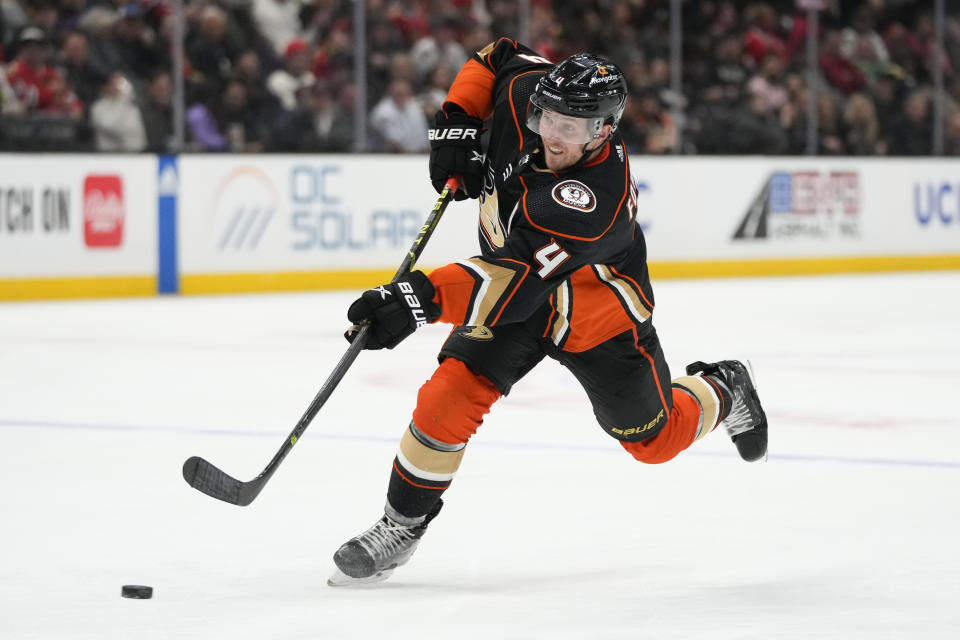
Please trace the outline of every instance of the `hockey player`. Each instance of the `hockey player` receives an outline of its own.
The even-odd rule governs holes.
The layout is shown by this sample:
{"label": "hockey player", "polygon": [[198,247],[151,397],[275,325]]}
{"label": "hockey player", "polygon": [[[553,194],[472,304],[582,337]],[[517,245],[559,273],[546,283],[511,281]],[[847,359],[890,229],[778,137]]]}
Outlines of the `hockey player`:
{"label": "hockey player", "polygon": [[[666,462],[722,423],[745,461],[765,457],[768,425],[746,365],[734,360],[689,365],[685,375],[672,380],[651,317],[655,302],[648,274],[644,236],[636,220],[636,193],[624,144],[616,133],[628,91],[618,66],[591,54],[577,54],[555,65],[513,40],[503,38],[475,54],[459,72],[431,129],[430,178],[438,192],[452,174],[463,178],[456,199],[479,198],[479,238],[482,254],[425,273],[415,270],[397,281],[365,292],[348,308],[349,321],[372,323],[366,349],[393,348],[420,326],[438,321],[457,326],[440,350],[438,370],[419,390],[417,404],[393,462],[384,514],[370,529],[343,544],[333,557],[338,570],[329,582],[335,586],[384,580],[413,554],[430,521],[436,516],[470,439],[493,404],[546,356],[563,363],[584,387],[599,425],[639,462]],[[480,148],[484,121],[491,127],[486,149]]]}

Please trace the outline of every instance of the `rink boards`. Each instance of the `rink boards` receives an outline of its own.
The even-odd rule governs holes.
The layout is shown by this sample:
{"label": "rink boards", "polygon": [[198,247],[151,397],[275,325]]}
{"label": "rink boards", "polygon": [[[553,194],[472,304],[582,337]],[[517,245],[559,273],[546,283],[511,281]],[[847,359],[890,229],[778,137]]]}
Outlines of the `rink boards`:
{"label": "rink boards", "polygon": [[[106,155],[0,154],[0,299],[21,299],[357,288],[390,278],[437,198],[428,181],[426,156],[359,155]],[[654,278],[797,274],[909,270],[960,269],[960,161],[931,159],[685,158],[634,157],[631,170],[637,189],[637,220],[644,230]],[[478,253],[475,201],[451,204],[420,262],[423,267],[437,266]]]}

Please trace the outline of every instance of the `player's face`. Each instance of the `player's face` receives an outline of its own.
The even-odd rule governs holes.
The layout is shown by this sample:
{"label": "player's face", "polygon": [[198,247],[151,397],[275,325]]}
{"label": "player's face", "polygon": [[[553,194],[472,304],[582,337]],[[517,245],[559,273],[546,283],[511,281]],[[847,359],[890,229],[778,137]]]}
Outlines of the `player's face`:
{"label": "player's face", "polygon": [[[545,110],[540,117],[539,132],[543,143],[546,167],[553,171],[559,171],[571,167],[580,160],[584,152],[594,150],[600,147],[605,140],[606,135],[602,135],[597,139],[590,139],[587,120],[568,116]],[[602,134],[608,134],[609,125],[604,125]],[[590,140],[585,146],[580,140]]]}

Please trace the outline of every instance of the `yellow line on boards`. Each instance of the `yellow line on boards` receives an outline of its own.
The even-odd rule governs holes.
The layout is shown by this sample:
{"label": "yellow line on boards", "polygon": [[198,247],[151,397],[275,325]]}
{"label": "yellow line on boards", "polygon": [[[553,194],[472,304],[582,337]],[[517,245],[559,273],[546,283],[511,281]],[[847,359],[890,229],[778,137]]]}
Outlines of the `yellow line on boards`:
{"label": "yellow line on boards", "polygon": [[112,276],[61,278],[30,278],[0,279],[0,299],[5,301],[28,300],[147,296],[155,295],[157,291],[157,277],[152,276]]}
{"label": "yellow line on boards", "polygon": [[389,281],[396,271],[376,269],[370,270],[250,273],[203,274],[182,275],[180,279],[180,291],[185,294],[237,293],[328,290],[341,289],[359,289],[372,287]]}

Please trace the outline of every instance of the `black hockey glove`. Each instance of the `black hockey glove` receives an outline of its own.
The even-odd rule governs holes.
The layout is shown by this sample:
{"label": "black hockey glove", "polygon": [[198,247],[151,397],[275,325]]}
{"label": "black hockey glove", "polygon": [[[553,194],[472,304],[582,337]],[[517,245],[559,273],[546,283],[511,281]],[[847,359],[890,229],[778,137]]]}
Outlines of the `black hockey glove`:
{"label": "black hockey glove", "polygon": [[483,184],[483,159],[480,137],[484,121],[460,111],[446,112],[440,109],[435,116],[435,125],[429,129],[429,139],[431,148],[429,169],[431,182],[438,194],[442,191],[447,180],[454,175],[461,177],[461,186],[454,195],[454,200],[479,197]]}
{"label": "black hockey glove", "polygon": [[441,314],[440,306],[431,301],[435,294],[435,288],[423,271],[413,271],[395,282],[365,291],[348,309],[347,318],[355,324],[345,334],[346,339],[352,343],[363,321],[369,321],[372,325],[366,340],[365,349],[374,350],[385,348],[392,349],[421,326],[435,321]]}

